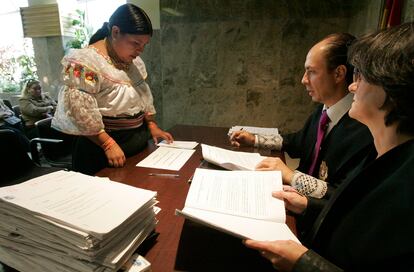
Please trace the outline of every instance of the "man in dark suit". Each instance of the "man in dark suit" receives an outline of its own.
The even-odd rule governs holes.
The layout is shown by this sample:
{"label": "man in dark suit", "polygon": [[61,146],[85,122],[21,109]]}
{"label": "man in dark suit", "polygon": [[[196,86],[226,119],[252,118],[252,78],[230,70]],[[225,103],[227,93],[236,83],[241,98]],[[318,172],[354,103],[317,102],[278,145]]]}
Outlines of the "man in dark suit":
{"label": "man in dark suit", "polygon": [[[239,131],[232,134],[230,140],[234,146],[247,145],[286,151],[293,158],[300,158],[300,164],[296,171],[291,170],[278,158],[268,158],[258,165],[258,170],[281,170],[284,183],[289,184],[302,193],[317,198],[322,198],[334,188],[327,184],[335,186],[343,180],[351,169],[366,155],[366,150],[372,146],[372,138],[366,126],[349,117],[348,113],[354,96],[348,91],[348,87],[352,82],[353,67],[347,62],[347,53],[348,47],[356,37],[346,33],[336,33],[326,37],[311,48],[307,55],[305,63],[305,72],[302,79],[302,83],[314,102],[321,103],[311,115],[302,129],[295,133],[269,136],[261,135],[253,135],[244,131]],[[317,143],[319,122],[324,111],[326,111],[328,124],[324,124],[324,135],[320,136],[319,146]]]}

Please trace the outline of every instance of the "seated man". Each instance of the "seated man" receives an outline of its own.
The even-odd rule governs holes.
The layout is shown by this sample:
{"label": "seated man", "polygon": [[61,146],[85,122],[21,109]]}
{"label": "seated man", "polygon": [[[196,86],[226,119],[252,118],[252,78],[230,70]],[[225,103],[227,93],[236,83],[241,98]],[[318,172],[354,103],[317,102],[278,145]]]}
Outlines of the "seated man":
{"label": "seated man", "polygon": [[[314,102],[321,103],[308,119],[303,128],[295,133],[270,136],[254,135],[244,131],[237,131],[231,135],[230,140],[234,146],[247,145],[286,151],[293,158],[300,158],[300,164],[297,171],[293,172],[278,158],[268,158],[258,165],[258,170],[281,170],[284,183],[290,184],[300,192],[315,198],[323,198],[331,188],[326,184],[334,181],[338,183],[344,179],[348,173],[366,154],[366,150],[372,146],[372,138],[366,126],[347,116],[353,100],[353,95],[348,92],[348,85],[352,83],[353,68],[347,61],[347,53],[348,47],[355,38],[351,34],[341,33],[329,35],[312,47],[307,55],[305,63],[305,72],[302,79],[302,83]],[[319,129],[320,121],[323,115],[325,123]]]}

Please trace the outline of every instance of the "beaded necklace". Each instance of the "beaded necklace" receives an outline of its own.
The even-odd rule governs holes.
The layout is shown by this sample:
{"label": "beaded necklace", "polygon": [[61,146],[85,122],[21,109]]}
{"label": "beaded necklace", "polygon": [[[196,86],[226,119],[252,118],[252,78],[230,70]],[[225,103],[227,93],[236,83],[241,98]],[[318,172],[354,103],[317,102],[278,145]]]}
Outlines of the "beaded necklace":
{"label": "beaded necklace", "polygon": [[105,38],[104,40],[108,55],[113,65],[118,69],[126,71],[129,69],[130,64],[122,61],[117,54],[114,49],[111,42],[107,39]]}

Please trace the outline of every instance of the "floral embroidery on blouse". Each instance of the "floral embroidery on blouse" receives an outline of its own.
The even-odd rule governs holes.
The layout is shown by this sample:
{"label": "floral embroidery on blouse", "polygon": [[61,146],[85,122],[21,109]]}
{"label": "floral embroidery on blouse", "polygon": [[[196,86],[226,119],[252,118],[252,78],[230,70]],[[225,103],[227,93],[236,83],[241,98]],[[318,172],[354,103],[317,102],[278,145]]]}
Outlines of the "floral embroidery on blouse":
{"label": "floral embroidery on blouse", "polygon": [[83,65],[71,62],[72,63],[67,64],[65,69],[64,70],[64,80],[69,80],[72,76],[76,80],[79,85],[80,83],[77,79],[82,80],[80,79],[84,79],[85,83],[91,86],[92,87],[94,87],[98,80],[98,76],[96,72],[87,67],[83,66]]}

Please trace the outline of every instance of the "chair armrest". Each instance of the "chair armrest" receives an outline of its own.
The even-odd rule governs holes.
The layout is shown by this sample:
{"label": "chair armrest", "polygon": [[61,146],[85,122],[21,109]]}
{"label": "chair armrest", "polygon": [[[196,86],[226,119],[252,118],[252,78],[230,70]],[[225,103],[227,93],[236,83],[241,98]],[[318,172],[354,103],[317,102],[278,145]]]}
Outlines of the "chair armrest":
{"label": "chair armrest", "polygon": [[32,159],[36,164],[40,166],[40,158],[39,153],[37,148],[37,144],[40,143],[51,143],[55,144],[63,142],[64,141],[59,139],[41,138],[37,137],[30,140],[30,150]]}

